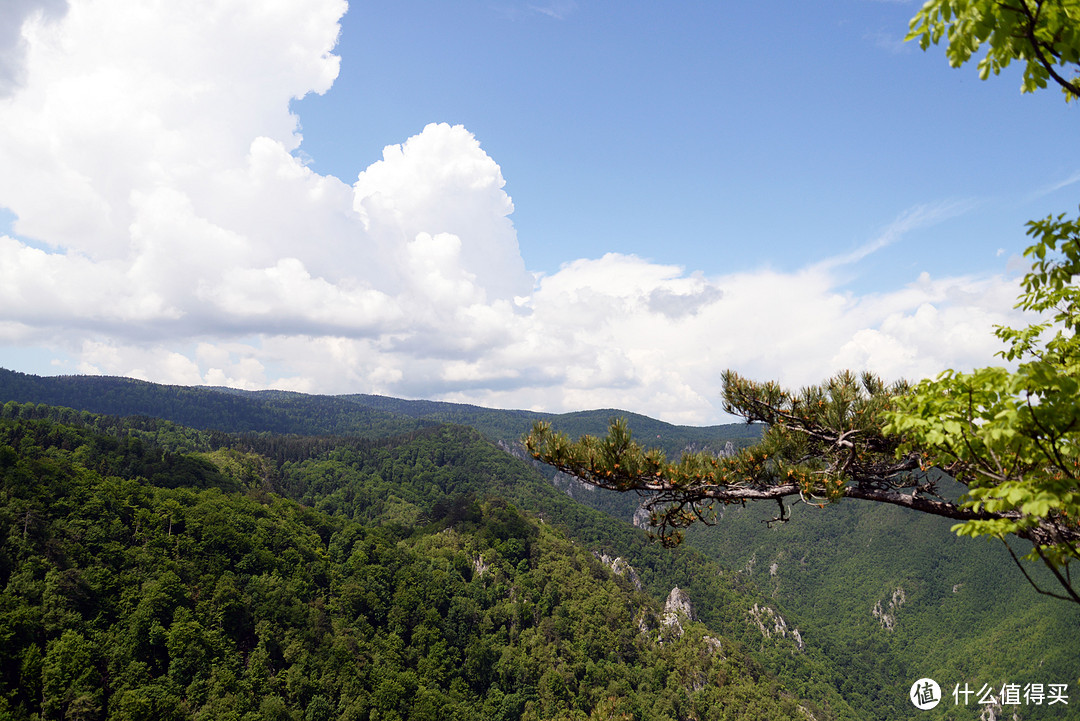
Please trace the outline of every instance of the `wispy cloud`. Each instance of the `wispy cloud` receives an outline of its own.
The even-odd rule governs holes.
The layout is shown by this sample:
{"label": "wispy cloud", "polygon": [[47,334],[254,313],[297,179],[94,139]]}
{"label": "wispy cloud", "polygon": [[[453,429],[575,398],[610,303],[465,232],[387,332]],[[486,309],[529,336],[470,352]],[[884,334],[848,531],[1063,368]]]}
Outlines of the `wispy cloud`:
{"label": "wispy cloud", "polygon": [[1053,193],[1064,188],[1080,182],[1080,169],[1064,179],[1035,190],[1029,197],[1029,200],[1034,200]]}
{"label": "wispy cloud", "polygon": [[527,7],[534,12],[542,14],[557,20],[564,20],[570,15],[577,11],[578,5],[575,0],[553,0],[543,5],[531,4]]}
{"label": "wispy cloud", "polygon": [[831,257],[817,263],[815,267],[825,270],[855,263],[878,251],[899,241],[906,234],[911,231],[932,226],[949,219],[965,214],[979,205],[980,201],[973,199],[958,199],[914,206],[906,210],[884,228],[876,237],[852,251],[848,253]]}

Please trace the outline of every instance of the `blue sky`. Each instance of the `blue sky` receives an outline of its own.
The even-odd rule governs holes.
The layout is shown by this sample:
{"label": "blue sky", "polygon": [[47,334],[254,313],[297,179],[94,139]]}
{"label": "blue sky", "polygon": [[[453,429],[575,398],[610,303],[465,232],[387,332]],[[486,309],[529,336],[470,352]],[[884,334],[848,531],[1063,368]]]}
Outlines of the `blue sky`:
{"label": "blue sky", "polygon": [[998,247],[1011,253],[1023,248],[1022,222],[1062,206],[1056,197],[1042,204],[1027,197],[1080,171],[1059,141],[1074,134],[1078,109],[1065,106],[1056,92],[1020,97],[1017,75],[980,83],[973,67],[950,69],[940,48],[925,53],[901,40],[919,3],[851,1],[831,3],[687,3],[565,2],[542,8],[523,3],[421,2],[354,4],[342,22],[341,72],[331,92],[295,103],[313,168],[348,180],[390,145],[433,121],[465,124],[503,169],[527,267],[551,273],[567,260],[623,251],[712,273],[765,264],[791,270],[871,241],[890,223],[918,205],[963,204],[974,212],[910,236],[895,257],[869,266],[855,287],[874,287],[889,270],[901,284],[912,268],[993,272],[1002,268]]}
{"label": "blue sky", "polygon": [[108,373],[173,383],[287,388],[320,393],[370,392],[556,411],[615,406],[685,423],[721,422],[719,375],[725,367],[797,386],[847,367],[911,378],[994,362],[993,324],[1024,322],[1013,310],[1026,220],[1075,209],[1080,168],[1071,147],[1079,111],[1053,90],[1021,96],[1018,70],[981,83],[973,67],[949,69],[942,47],[923,52],[901,39],[919,3],[858,0],[831,3],[443,2],[345,3],[341,0],[202,0],[194,7],[112,0],[16,0],[0,26],[0,366],[33,373]]}

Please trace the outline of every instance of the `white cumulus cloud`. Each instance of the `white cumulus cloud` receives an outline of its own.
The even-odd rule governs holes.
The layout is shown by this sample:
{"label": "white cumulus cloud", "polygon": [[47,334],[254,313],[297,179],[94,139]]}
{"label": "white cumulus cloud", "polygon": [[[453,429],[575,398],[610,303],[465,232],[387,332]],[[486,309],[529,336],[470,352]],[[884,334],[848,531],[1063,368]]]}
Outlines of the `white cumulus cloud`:
{"label": "white cumulus cloud", "polygon": [[892,377],[919,377],[952,365],[982,365],[996,349],[990,326],[1011,320],[1015,283],[1003,278],[921,278],[904,288],[859,297],[840,290],[839,269],[896,240],[906,229],[965,211],[959,204],[914,208],[861,250],[792,273],[763,269],[711,275],[618,252],[591,259],[571,259],[556,273],[534,276],[524,265],[500,166],[465,127],[433,123],[393,146],[352,182],[315,173],[296,156],[303,140],[289,101],[331,88],[340,64],[334,53],[344,0],[197,0],[193,2],[70,0],[70,4],[21,2],[0,27],[0,51],[18,59],[17,69],[0,81],[0,204],[17,216],[12,236],[0,236],[0,346],[50,348],[70,371],[129,375],[162,382],[326,392],[372,392],[554,410],[617,406],[683,422],[719,421],[720,372],[726,367],[795,385],[817,381],[843,367],[868,368]]}

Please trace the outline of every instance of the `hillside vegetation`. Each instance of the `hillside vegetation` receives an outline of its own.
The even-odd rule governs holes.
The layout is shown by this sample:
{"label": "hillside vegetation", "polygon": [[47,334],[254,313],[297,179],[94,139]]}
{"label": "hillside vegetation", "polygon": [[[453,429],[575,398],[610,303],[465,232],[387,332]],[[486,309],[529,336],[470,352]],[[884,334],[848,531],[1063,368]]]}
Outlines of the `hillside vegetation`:
{"label": "hillside vegetation", "polygon": [[[525,594],[541,559],[570,558],[564,570],[605,578],[630,596],[606,605],[637,609],[614,620],[578,614],[570,625],[574,641],[596,623],[643,645],[635,657],[604,657],[611,697],[598,693],[601,678],[559,655],[544,657],[564,672],[572,710],[599,718],[659,718],[738,718],[758,707],[785,713],[800,706],[818,718],[979,718],[978,704],[918,713],[906,699],[912,680],[929,674],[950,691],[953,684],[1075,683],[1080,667],[1069,639],[1079,620],[1069,607],[1035,595],[1000,547],[957,537],[899,509],[872,508],[853,502],[823,510],[801,506],[790,523],[767,528],[767,511],[729,507],[717,527],[694,530],[681,550],[662,549],[629,523],[639,498],[574,485],[516,457],[515,441],[537,414],[368,396],[341,398],[169,387],[115,379],[44,379],[1,371],[0,389],[20,384],[33,403],[6,402],[2,412],[8,437],[1,524],[4,587],[27,577],[30,590],[5,590],[0,640],[11,638],[24,651],[2,652],[11,713],[34,713],[31,697],[20,692],[25,649],[34,644],[43,658],[68,627],[45,625],[45,578],[103,558],[95,550],[56,556],[56,547],[85,545],[105,488],[127,487],[124,504],[143,510],[115,522],[127,523],[109,563],[154,547],[136,529],[173,544],[171,563],[209,563],[212,570],[179,572],[189,608],[204,629],[213,626],[197,612],[211,579],[233,573],[242,599],[254,598],[246,585],[265,573],[291,579],[295,564],[278,564],[292,543],[332,565],[352,556],[329,556],[335,534],[348,533],[415,555],[418,577],[435,573],[445,584],[482,585],[477,568],[503,569],[494,606],[529,601],[533,621],[517,630],[539,629],[555,606],[541,604],[543,588],[582,587],[584,580],[547,574],[537,597]],[[716,658],[686,652],[702,666],[686,697],[640,682],[672,645],[661,641],[664,602],[676,586],[689,596],[694,618],[686,634],[713,649],[711,637],[747,674],[739,682],[762,687],[745,706],[708,701],[713,717],[694,704],[697,693],[736,682],[713,674]],[[143,594],[165,556],[146,556],[138,573],[130,563],[91,573],[81,570],[71,593],[86,595],[84,579],[119,576],[132,584],[104,606],[74,606],[83,621],[73,627],[94,650],[101,699],[112,699],[124,672],[105,663],[121,630],[102,635],[92,623],[117,624]],[[200,516],[238,517],[245,544],[252,524],[300,523],[309,530],[273,530],[263,557],[278,559],[255,575],[241,565],[253,550],[212,561],[215,549],[188,555],[189,510],[198,507]],[[461,697],[438,685],[436,707],[487,718],[489,689],[511,697],[505,718],[555,716],[535,673],[497,678]],[[194,414],[201,399],[226,409],[218,422],[191,427],[148,415],[125,418],[40,405],[58,386],[66,398],[181,417],[175,407]],[[755,438],[754,426],[686,430],[655,421],[646,434],[676,448],[737,445]],[[291,718],[305,718],[316,696],[325,697],[334,718],[349,718],[341,690],[298,695],[275,691]],[[65,478],[37,500],[7,484],[16,467]],[[240,690],[257,643],[233,638],[232,677],[221,686]],[[569,433],[603,431],[613,410],[554,417]],[[214,717],[208,699],[173,687],[187,714]],[[339,592],[316,575],[302,604],[329,604]],[[1023,719],[1065,718],[1069,709],[1028,706],[1015,709]],[[143,676],[149,686],[165,682],[171,660],[162,659]],[[501,649],[513,642],[510,626],[481,627]],[[258,419],[288,419],[298,431],[286,435],[259,426]],[[459,577],[437,575],[431,554],[450,560]],[[356,621],[326,612],[331,636]],[[374,639],[382,631],[410,643],[413,635],[383,630],[365,612]],[[294,662],[284,656],[270,675],[278,679]],[[364,711],[356,718],[382,718],[370,698]],[[444,634],[446,607],[433,604]],[[297,610],[288,617],[300,623],[314,612]],[[54,523],[81,530],[50,535]],[[55,490],[69,484],[89,489],[70,494]],[[387,556],[374,554],[369,566],[382,566]],[[371,678],[352,682],[372,693]],[[473,427],[441,424],[452,419],[471,422]],[[329,672],[312,670],[310,679],[330,678]],[[400,589],[383,584],[391,602]],[[404,684],[410,700],[421,686]],[[491,531],[507,522],[519,531]],[[468,654],[457,645],[459,668]],[[427,718],[409,709],[402,718]],[[285,637],[280,622],[270,636]],[[78,390],[84,380],[95,392]]]}
{"label": "hillside vegetation", "polygon": [[[137,435],[119,439],[76,424],[38,418],[44,409],[31,405],[26,416],[0,420],[0,716],[5,718],[162,719],[624,718],[803,718],[799,701],[730,641],[683,617],[680,631],[664,623],[661,605],[551,525],[538,523],[501,498],[441,497],[423,519],[411,515],[408,500],[391,500],[379,508],[349,493],[347,513],[314,509],[266,490],[268,482],[287,486],[309,477],[286,460],[276,478],[272,459],[236,451],[178,454],[150,446]],[[435,447],[451,451],[470,435],[462,429],[440,438]],[[313,493],[325,476],[312,472],[305,493]],[[424,487],[416,478],[395,485]]]}

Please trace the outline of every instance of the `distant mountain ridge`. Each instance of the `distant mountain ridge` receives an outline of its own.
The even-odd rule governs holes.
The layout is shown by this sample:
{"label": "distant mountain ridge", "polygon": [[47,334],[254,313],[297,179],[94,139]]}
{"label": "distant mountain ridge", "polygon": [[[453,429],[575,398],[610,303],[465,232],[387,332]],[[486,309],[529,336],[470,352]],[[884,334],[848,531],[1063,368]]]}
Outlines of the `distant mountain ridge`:
{"label": "distant mountain ridge", "polygon": [[157,417],[197,429],[237,432],[262,432],[310,435],[358,435],[384,437],[446,422],[472,426],[491,439],[515,442],[538,420],[546,420],[571,435],[605,434],[611,417],[627,417],[638,436],[648,445],[662,448],[670,455],[678,456],[688,446],[722,448],[727,441],[757,439],[760,427],[737,423],[702,427],[674,425],[639,414],[610,408],[557,414],[525,410],[492,409],[474,405],[425,400],[407,400],[378,395],[356,394],[330,396],[277,390],[249,391],[224,387],[166,385],[122,377],[82,375],[40,376],[0,368],[0,402],[41,403],[118,416],[141,415]]}

